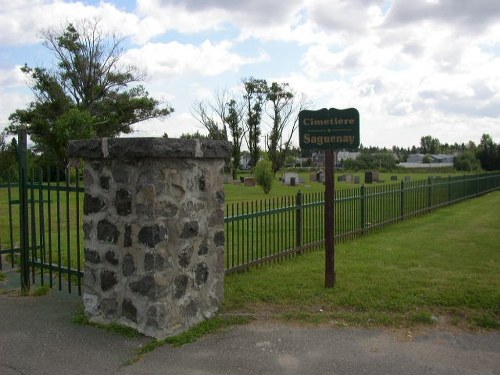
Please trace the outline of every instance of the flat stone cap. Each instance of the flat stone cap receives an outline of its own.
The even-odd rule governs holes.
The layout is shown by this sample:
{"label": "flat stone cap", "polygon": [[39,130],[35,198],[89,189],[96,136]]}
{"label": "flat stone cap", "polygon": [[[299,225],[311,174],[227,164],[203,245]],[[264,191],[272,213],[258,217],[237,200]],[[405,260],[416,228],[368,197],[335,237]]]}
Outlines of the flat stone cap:
{"label": "flat stone cap", "polygon": [[84,140],[75,140],[69,141],[68,152],[70,158],[95,159],[116,159],[139,158],[226,158],[230,156],[231,150],[231,143],[226,141],[182,139],[160,138],[107,138]]}

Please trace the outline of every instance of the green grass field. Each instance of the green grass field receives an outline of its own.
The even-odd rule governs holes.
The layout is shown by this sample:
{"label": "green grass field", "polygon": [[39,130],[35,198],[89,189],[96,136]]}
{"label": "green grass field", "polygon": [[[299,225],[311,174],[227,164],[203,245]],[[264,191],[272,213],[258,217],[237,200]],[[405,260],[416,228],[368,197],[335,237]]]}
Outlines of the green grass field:
{"label": "green grass field", "polygon": [[396,225],[349,242],[339,244],[336,248],[336,287],[329,289],[324,288],[324,251],[318,251],[244,273],[227,276],[223,314],[248,314],[302,322],[329,324],[402,326],[439,323],[470,327],[500,328],[500,192],[494,192],[487,195],[438,210],[429,215]]}
{"label": "green grass field", "polygon": [[[252,187],[246,187],[238,183],[229,183],[224,185],[226,197],[226,203],[232,203],[279,197],[295,196],[299,190],[304,193],[315,193],[324,192],[324,184],[314,181],[310,181],[309,174],[314,172],[300,172],[299,176],[304,183],[291,186],[283,184],[280,180],[283,176],[283,172],[277,173],[273,182],[272,189],[268,195],[264,194],[262,188],[258,186]],[[425,172],[402,172],[380,173],[379,178],[384,182],[371,185],[376,186],[380,186],[390,184],[399,183],[407,176],[413,181],[427,180],[429,176],[438,177],[448,177],[450,173],[442,173],[438,171],[433,173]],[[338,177],[345,174],[350,174],[359,177],[362,185],[364,182],[364,172],[338,171],[335,174],[335,190],[355,189],[359,189],[360,185],[353,182],[337,181]],[[391,181],[391,176],[397,176],[397,181]],[[252,176],[249,174],[240,174],[241,177]],[[464,174],[450,174],[453,176],[460,176]]]}

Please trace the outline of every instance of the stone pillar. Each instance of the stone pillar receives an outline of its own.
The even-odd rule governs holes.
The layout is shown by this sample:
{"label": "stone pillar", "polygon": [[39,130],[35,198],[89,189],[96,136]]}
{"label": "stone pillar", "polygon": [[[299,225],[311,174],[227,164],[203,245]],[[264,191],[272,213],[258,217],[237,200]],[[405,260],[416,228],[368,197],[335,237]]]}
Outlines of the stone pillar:
{"label": "stone pillar", "polygon": [[136,328],[140,333],[160,339],[179,333],[215,314],[223,298],[224,256],[224,207],[223,175],[224,159],[230,155],[230,143],[221,141],[185,140],[158,138],[124,138],[70,141],[69,157],[85,159],[85,188],[84,211],[85,263],[84,292],[83,296],[85,311],[91,321],[105,323],[115,322]]}

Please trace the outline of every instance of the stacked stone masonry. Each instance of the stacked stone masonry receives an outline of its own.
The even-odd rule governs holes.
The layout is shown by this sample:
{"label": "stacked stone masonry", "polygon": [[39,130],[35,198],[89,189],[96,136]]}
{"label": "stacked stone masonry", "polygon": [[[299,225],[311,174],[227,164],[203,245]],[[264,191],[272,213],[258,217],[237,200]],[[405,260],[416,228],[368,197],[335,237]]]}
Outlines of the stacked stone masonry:
{"label": "stacked stone masonry", "polygon": [[115,322],[136,328],[139,332],[159,339],[180,333],[216,313],[223,298],[224,263],[224,202],[223,179],[224,160],[230,153],[230,145],[226,142],[163,139],[153,138],[129,138],[76,141],[70,143],[70,157],[85,159],[85,185],[84,218],[85,254],[84,302],[86,314],[92,321],[106,323]]}

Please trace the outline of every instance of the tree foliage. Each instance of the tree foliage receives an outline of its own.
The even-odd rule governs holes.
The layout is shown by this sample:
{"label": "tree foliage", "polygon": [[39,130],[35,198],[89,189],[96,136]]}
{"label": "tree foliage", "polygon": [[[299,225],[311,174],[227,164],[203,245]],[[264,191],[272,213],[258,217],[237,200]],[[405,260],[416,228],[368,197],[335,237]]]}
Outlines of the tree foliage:
{"label": "tree foliage", "polygon": [[[268,125],[270,129],[266,136],[267,153],[272,164],[272,168],[274,173],[284,166],[286,158],[290,151],[294,133],[298,126],[298,113],[305,103],[303,96],[298,103],[295,94],[288,83],[280,83],[274,82],[269,85],[265,79],[248,78],[241,81],[243,89],[239,92],[216,92],[212,100],[195,103],[192,110],[194,117],[207,129],[209,139],[229,139],[232,143],[231,168],[234,180],[241,160],[242,152],[241,147],[244,139],[249,152],[250,158],[249,166],[255,166],[261,152],[259,144],[263,133],[263,125]],[[267,113],[267,117],[262,115]]]}
{"label": "tree foliage", "polygon": [[348,159],[344,161],[344,168],[346,169],[358,171],[361,170],[368,170],[372,169],[390,171],[396,169],[396,161],[392,153],[388,152],[375,152],[373,153],[364,151],[355,159]]}
{"label": "tree foliage", "polygon": [[28,131],[39,152],[43,152],[47,157],[64,165],[66,163],[67,141],[71,139],[99,137],[114,137],[120,134],[132,132],[132,123],[158,117],[167,116],[174,110],[170,107],[161,105],[159,101],[151,97],[142,85],[128,86],[142,80],[145,76],[135,67],[121,65],[120,59],[124,51],[122,47],[123,40],[114,34],[104,34],[100,28],[99,20],[85,20],[78,24],[67,24],[63,30],[43,30],[44,45],[52,52],[57,65],[51,70],[41,67],[30,67],[26,65],[20,70],[31,78],[31,88],[35,98],[26,109],[19,109],[10,115],[9,133],[16,133],[19,125],[28,125]]}
{"label": "tree foliage", "polygon": [[232,149],[231,158],[229,162],[232,178],[236,179],[239,165],[241,158],[241,146],[244,138],[245,132],[243,121],[243,103],[241,99],[234,94],[227,91],[217,91],[212,100],[196,102],[192,110],[194,116],[205,128],[208,132],[207,138],[218,140],[230,140],[232,144]]}
{"label": "tree foliage", "polygon": [[481,171],[481,166],[480,162],[473,151],[468,150],[454,158],[454,166],[457,171],[471,172]]}
{"label": "tree foliage", "polygon": [[254,174],[256,181],[263,190],[266,195],[271,191],[274,173],[273,173],[271,161],[267,157],[258,161],[255,167]]}
{"label": "tree foliage", "polygon": [[421,149],[421,153],[426,154],[437,154],[440,152],[441,146],[440,142],[437,138],[433,138],[433,137],[429,135],[427,136],[421,137],[420,143]]}
{"label": "tree foliage", "polygon": [[[267,139],[268,155],[271,162],[274,174],[284,166],[286,159],[291,147],[292,136],[298,127],[298,114],[304,105],[304,98],[297,104],[295,93],[290,88],[288,83],[279,83],[273,82],[267,89],[267,94],[266,98],[269,104],[268,114],[271,120],[271,130]],[[284,134],[288,127],[289,131],[288,134]]]}
{"label": "tree foliage", "polygon": [[267,82],[263,79],[249,78],[243,81],[244,87],[244,96],[246,111],[246,141],[248,149],[250,153],[250,166],[256,166],[257,161],[259,160],[260,150],[259,144],[261,133],[261,128],[262,114],[265,102],[267,90]]}
{"label": "tree foliage", "polygon": [[17,142],[16,138],[12,138],[10,142],[7,141],[7,136],[5,132],[1,132],[0,135],[0,181],[6,180],[10,178],[14,181],[17,177],[18,172],[17,159]]}
{"label": "tree foliage", "polygon": [[477,149],[477,155],[480,161],[482,168],[488,171],[500,169],[500,144],[498,145],[495,144],[492,138],[489,134],[483,134],[481,138],[480,143]]}

